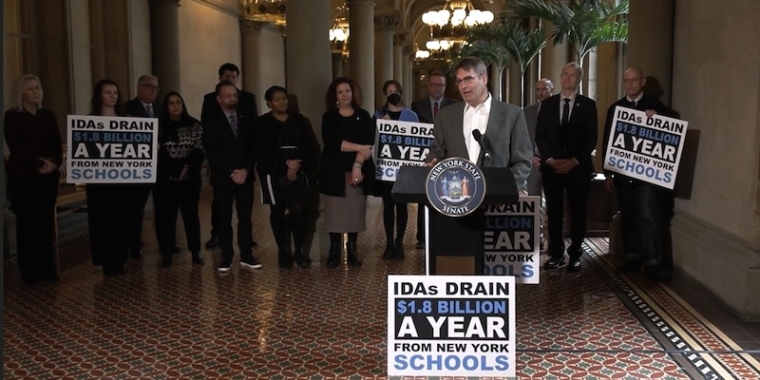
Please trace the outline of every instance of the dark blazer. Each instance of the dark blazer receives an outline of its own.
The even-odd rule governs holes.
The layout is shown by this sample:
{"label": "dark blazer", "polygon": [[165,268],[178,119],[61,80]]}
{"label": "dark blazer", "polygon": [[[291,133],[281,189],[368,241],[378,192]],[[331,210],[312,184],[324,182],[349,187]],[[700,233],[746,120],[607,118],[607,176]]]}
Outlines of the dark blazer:
{"label": "dark blazer", "polygon": [[[615,107],[620,106],[635,109],[641,111],[645,111],[650,109],[655,110],[656,113],[663,116],[672,116],[672,113],[662,102],[651,96],[643,94],[641,99],[637,103],[635,107],[629,102],[625,96],[614,103],[608,108],[605,125],[602,150],[603,164],[606,160],[606,154],[608,146],[608,142],[611,131]],[[606,175],[614,175],[616,182],[626,181],[629,182],[638,182],[640,181],[624,175],[607,170],[603,170]]]}
{"label": "dark blazer", "polygon": [[219,112],[215,112],[203,125],[203,146],[211,167],[211,184],[233,183],[230,177],[233,171],[237,169],[248,169],[247,182],[255,181],[253,171],[256,161],[254,149],[254,121],[248,115],[241,113],[239,109],[237,113],[238,121],[238,137],[235,136],[224,113],[219,107]]}
{"label": "dark blazer", "polygon": [[553,172],[552,168],[545,163],[548,158],[565,159],[575,158],[579,164],[573,171],[585,172],[590,173],[594,171],[591,155],[597,143],[598,124],[596,102],[591,99],[577,93],[568,125],[564,127],[560,125],[560,107],[561,95],[557,94],[546,99],[542,103],[537,117],[536,132],[536,144],[541,154],[542,163],[541,168],[542,173]]}
{"label": "dark blazer", "polygon": [[[243,115],[254,121],[258,114],[255,95],[249,92],[239,90],[238,95],[238,113]],[[216,92],[212,92],[204,95],[201,114],[201,124],[205,125],[208,118],[214,117],[213,115],[222,112],[221,108],[216,97]]]}
{"label": "dark blazer", "polygon": [[[427,97],[416,101],[412,103],[411,108],[418,116],[420,122],[427,123],[433,123],[434,121],[431,102],[429,97]],[[457,101],[453,99],[444,97],[441,101],[439,108],[439,110],[449,105],[457,103]]]}
{"label": "dark blazer", "polygon": [[[135,98],[125,103],[125,109],[128,115],[132,117],[141,117],[148,118],[149,116],[145,108],[142,103],[138,98]],[[160,117],[161,107],[160,103],[154,101],[152,104],[154,114],[154,118]]]}
{"label": "dark blazer", "polygon": [[[343,126],[339,121],[341,117],[337,109],[329,110],[322,115],[322,140],[324,145],[319,168],[319,185],[320,193],[331,196],[345,196],[345,174],[351,172],[352,166],[356,156],[356,152],[341,152],[341,145],[344,140],[354,143],[365,145],[374,145],[376,129],[368,112],[359,107],[355,110],[351,127]],[[364,195],[372,195],[375,187],[374,179],[375,175],[374,163],[371,158],[366,160],[362,168],[363,180],[362,184]]]}
{"label": "dark blazer", "polygon": [[[307,161],[312,157],[312,146],[307,124],[305,117],[299,113],[290,112],[285,126],[275,119],[271,112],[269,112],[259,117],[256,121],[256,137],[255,139],[257,159],[257,171],[262,174],[283,174],[287,172],[286,161],[290,159],[300,159],[302,168],[307,167],[314,164]],[[298,136],[298,140],[297,151],[289,155],[283,152],[280,146],[280,128],[291,128]]]}

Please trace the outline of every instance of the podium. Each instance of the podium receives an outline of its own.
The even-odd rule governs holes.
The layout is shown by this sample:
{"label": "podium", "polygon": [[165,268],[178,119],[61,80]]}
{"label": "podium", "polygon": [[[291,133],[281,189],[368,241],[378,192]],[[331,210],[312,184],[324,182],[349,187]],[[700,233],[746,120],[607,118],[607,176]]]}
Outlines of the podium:
{"label": "podium", "polygon": [[[493,168],[487,167],[482,169],[486,185],[486,194],[480,208],[465,216],[459,217],[451,217],[442,214],[428,206],[428,221],[426,225],[427,247],[426,251],[427,271],[429,275],[475,275],[484,273],[484,231],[486,206],[490,204],[513,204],[518,202],[519,196],[512,172],[509,168]],[[392,192],[394,203],[414,203],[430,205],[426,193],[426,183],[431,167],[415,166],[402,166],[399,170]]]}

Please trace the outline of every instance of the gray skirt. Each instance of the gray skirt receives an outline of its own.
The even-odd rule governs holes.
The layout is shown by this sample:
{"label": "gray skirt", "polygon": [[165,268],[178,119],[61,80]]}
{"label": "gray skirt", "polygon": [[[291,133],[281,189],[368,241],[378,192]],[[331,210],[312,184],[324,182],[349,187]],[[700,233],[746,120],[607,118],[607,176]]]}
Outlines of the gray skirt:
{"label": "gray skirt", "polygon": [[366,197],[363,193],[363,188],[346,185],[346,197],[329,196],[325,195],[325,227],[327,232],[340,233],[356,233],[365,231],[366,227]]}

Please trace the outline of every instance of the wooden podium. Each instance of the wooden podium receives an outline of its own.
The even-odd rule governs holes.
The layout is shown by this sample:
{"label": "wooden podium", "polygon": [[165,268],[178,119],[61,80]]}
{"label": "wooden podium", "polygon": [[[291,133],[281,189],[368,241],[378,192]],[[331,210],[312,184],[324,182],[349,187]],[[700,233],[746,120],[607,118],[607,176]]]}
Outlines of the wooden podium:
{"label": "wooden podium", "polygon": [[[511,170],[507,168],[482,168],[486,186],[485,198],[479,209],[466,216],[454,217],[444,215],[429,207],[426,233],[427,243],[426,254],[428,275],[472,275],[484,273],[484,246],[485,206],[491,204],[512,204],[518,202],[519,196]],[[393,202],[404,203],[414,203],[430,205],[426,194],[426,183],[431,167],[402,166],[399,171],[392,192]]]}

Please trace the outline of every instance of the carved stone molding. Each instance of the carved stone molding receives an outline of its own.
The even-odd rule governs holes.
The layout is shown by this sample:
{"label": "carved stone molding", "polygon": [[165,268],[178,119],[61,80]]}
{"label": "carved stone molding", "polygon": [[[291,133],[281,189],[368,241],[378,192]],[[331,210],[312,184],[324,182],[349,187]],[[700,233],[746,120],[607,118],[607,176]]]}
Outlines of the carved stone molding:
{"label": "carved stone molding", "polygon": [[393,15],[382,15],[380,16],[374,16],[374,23],[376,31],[393,31],[399,26],[400,22],[400,17]]}
{"label": "carved stone molding", "polygon": [[403,46],[401,47],[408,45],[408,40],[409,36],[408,32],[400,32],[394,34],[393,39],[394,46]]}
{"label": "carved stone molding", "polygon": [[243,35],[256,34],[260,32],[267,24],[266,22],[255,21],[246,19],[241,17],[240,22],[241,34]]}
{"label": "carved stone molding", "polygon": [[180,0],[150,0],[150,4],[151,6],[156,5],[175,5],[179,7],[180,5]]}
{"label": "carved stone molding", "polygon": [[353,5],[368,5],[375,6],[376,4],[376,0],[347,0],[346,3],[348,7],[352,6]]}

